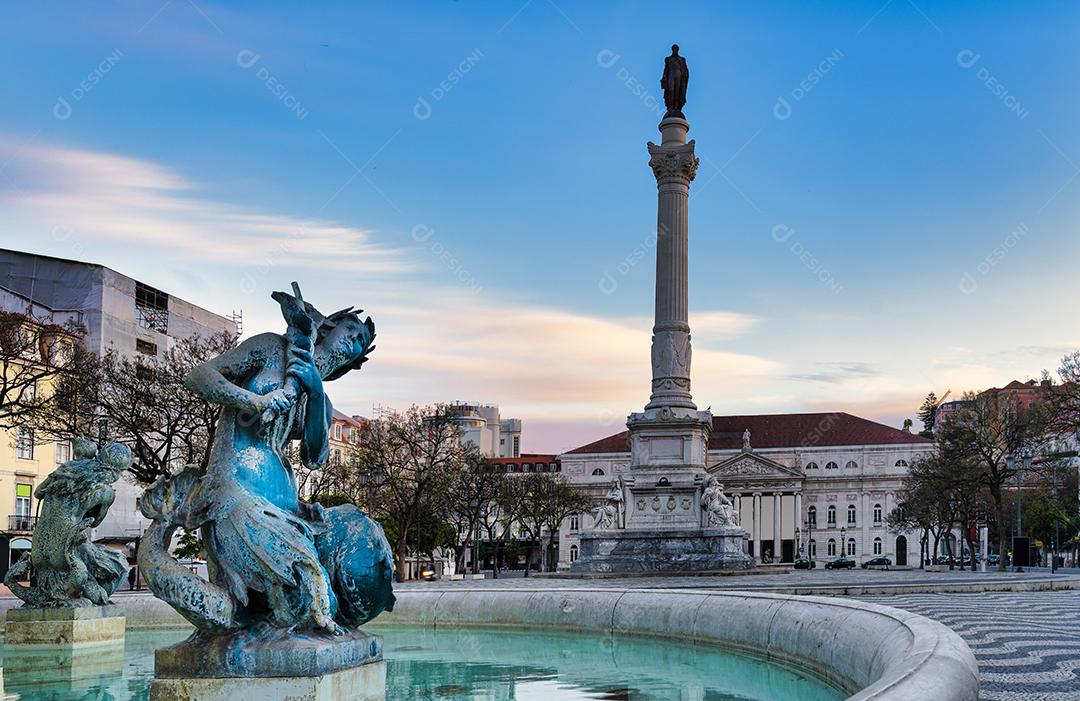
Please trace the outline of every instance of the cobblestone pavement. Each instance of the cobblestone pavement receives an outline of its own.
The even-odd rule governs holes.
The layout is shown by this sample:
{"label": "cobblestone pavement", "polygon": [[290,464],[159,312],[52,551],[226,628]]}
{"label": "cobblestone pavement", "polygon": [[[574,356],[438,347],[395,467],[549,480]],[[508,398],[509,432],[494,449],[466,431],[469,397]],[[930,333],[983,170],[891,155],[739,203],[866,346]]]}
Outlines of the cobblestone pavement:
{"label": "cobblestone pavement", "polygon": [[890,596],[870,596],[858,598],[915,612],[942,622],[963,637],[977,658],[981,676],[980,701],[1080,701],[1080,591],[1045,591],[1039,592],[936,593]]}

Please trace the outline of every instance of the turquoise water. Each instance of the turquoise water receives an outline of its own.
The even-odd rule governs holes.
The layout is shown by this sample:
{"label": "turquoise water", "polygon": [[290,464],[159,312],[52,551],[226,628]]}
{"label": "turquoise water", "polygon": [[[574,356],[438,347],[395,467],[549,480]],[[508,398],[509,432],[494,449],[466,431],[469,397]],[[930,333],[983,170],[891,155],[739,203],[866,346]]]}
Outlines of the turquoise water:
{"label": "turquoise water", "polygon": [[[387,701],[427,699],[458,701],[582,701],[586,700],[631,701],[693,700],[698,701],[838,701],[847,695],[799,671],[717,649],[655,639],[511,629],[442,629],[369,626],[369,630],[383,636],[387,670]],[[191,630],[130,630],[124,647],[65,659],[4,648],[2,701],[142,701],[148,698],[155,648],[183,640]]]}

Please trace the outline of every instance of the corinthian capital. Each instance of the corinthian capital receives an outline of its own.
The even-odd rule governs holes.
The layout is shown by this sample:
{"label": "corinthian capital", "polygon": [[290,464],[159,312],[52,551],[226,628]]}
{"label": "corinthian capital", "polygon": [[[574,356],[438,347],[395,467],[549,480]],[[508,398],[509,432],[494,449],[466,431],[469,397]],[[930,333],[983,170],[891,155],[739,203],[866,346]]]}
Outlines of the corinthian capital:
{"label": "corinthian capital", "polygon": [[659,146],[651,142],[648,143],[648,149],[651,157],[649,163],[658,182],[668,181],[674,179],[683,180],[688,183],[694,179],[699,162],[698,158],[694,154],[694,141],[692,140],[685,145],[669,146]]}

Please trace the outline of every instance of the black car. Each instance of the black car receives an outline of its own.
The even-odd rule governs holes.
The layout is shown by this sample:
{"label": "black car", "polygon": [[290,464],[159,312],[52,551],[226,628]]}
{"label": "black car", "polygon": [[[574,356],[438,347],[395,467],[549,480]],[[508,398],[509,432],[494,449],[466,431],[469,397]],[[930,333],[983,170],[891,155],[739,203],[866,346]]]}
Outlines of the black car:
{"label": "black car", "polygon": [[889,569],[892,564],[891,560],[887,557],[875,557],[861,564],[862,569],[867,569],[872,567],[876,568]]}
{"label": "black car", "polygon": [[825,563],[825,569],[854,569],[856,565],[854,560],[844,556],[842,556],[834,560]]}
{"label": "black car", "polygon": [[793,564],[794,569],[812,569],[816,567],[816,563],[814,561],[804,557],[795,560]]}

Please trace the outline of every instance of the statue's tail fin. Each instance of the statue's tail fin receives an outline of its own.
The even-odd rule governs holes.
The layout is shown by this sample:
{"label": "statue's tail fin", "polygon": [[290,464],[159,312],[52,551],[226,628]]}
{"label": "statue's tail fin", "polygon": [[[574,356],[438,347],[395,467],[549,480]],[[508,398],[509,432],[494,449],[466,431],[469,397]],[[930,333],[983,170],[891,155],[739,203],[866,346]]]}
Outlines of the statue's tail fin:
{"label": "statue's tail fin", "polygon": [[227,589],[205,580],[177,561],[168,551],[175,529],[182,526],[190,530],[198,529],[204,519],[199,516],[198,493],[201,487],[199,470],[190,466],[170,479],[161,477],[146,491],[140,503],[142,513],[153,521],[141,539],[138,554],[138,564],[143,576],[152,592],[201,630],[216,633],[222,633],[240,628],[235,620],[236,602]]}

